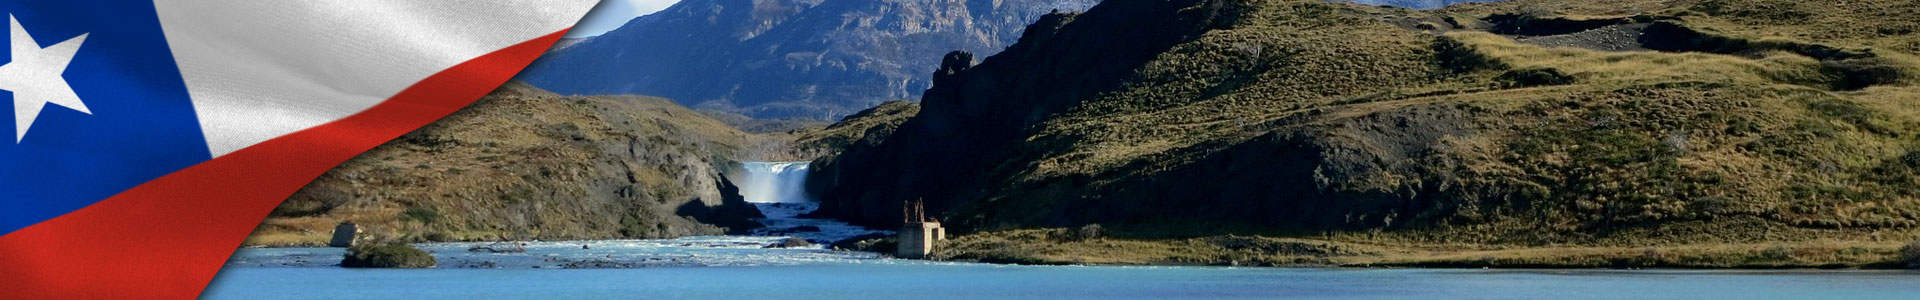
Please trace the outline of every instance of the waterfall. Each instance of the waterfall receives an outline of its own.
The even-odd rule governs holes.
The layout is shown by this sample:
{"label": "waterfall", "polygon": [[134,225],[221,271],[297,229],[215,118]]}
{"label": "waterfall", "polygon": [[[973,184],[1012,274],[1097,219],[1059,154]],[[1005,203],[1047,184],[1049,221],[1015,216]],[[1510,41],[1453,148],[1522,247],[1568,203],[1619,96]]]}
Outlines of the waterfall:
{"label": "waterfall", "polygon": [[744,162],[745,175],[740,180],[740,193],[748,202],[757,203],[807,203],[812,202],[805,193],[805,179],[808,173],[809,162]]}
{"label": "waterfall", "polygon": [[752,231],[755,236],[788,236],[802,238],[822,244],[867,234],[889,232],[859,226],[832,219],[804,218],[798,217],[818,209],[819,205],[805,194],[805,182],[809,169],[809,162],[743,162],[744,171],[738,176],[741,195],[759,209],[765,217],[757,220],[765,226]]}

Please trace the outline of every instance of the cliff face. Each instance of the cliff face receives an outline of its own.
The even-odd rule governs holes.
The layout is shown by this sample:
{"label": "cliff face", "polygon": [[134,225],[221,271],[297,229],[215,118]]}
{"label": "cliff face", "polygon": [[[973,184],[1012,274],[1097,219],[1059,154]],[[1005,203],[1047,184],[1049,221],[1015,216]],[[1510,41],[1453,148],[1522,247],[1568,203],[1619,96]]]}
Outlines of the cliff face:
{"label": "cliff face", "polygon": [[[1118,2],[1097,6],[1085,15],[1055,14],[1045,16],[1029,27],[1024,37],[1009,49],[975,67],[972,53],[948,53],[933,78],[935,86],[924,94],[921,112],[884,139],[858,144],[832,160],[822,161],[812,182],[826,186],[822,211],[877,226],[898,221],[901,202],[924,198],[936,209],[950,209],[979,197],[992,182],[994,160],[1011,156],[1025,139],[1025,129],[1069,108],[1096,91],[1117,89],[1130,72],[1157,54],[1184,40],[1218,26],[1223,7],[1186,11],[1190,16],[1175,16],[1193,2]],[[1174,22],[1143,22],[1139,20],[1178,20]],[[1068,26],[1090,28],[1071,31]]]}
{"label": "cliff face", "polygon": [[338,221],[354,221],[373,233],[414,240],[573,239],[602,238],[662,238],[742,232],[757,227],[758,211],[738,195],[736,187],[719,174],[749,138],[746,134],[660,98],[620,96],[565,97],[513,82],[449,117],[365,153],[317,179],[278,208],[250,240],[250,244],[297,244],[314,234],[324,235]]}
{"label": "cliff face", "polygon": [[[1015,45],[974,65],[966,54],[948,55],[916,115],[882,138],[856,143],[842,154],[817,163],[812,178],[827,214],[882,227],[898,223],[901,202],[921,198],[948,223],[964,230],[1073,226],[1092,223],[1140,234],[1183,236],[1238,233],[1283,234],[1377,230],[1459,242],[1522,243],[1618,243],[1853,238],[1920,225],[1920,159],[1920,109],[1897,100],[1917,96],[1915,73],[1913,21],[1880,17],[1901,11],[1899,0],[1873,1],[1845,8],[1734,1],[1634,1],[1628,5],[1547,0],[1471,5],[1433,12],[1316,1],[1177,0],[1105,2],[1083,13],[1043,16]],[[1612,52],[1532,45],[1569,40],[1598,49],[1662,49]],[[1760,14],[1756,8],[1788,8],[1788,14]],[[1611,30],[1631,32],[1625,39],[1604,39]]]}
{"label": "cliff face", "polygon": [[1094,0],[686,0],[656,14],[640,17],[619,29],[548,54],[520,76],[524,81],[563,94],[647,94],[675,99],[688,106],[739,113],[758,118],[800,117],[830,120],[888,100],[911,99],[931,85],[925,76],[934,70],[940,54],[957,49],[989,54],[1011,44],[1025,25],[1041,15],[1056,10],[1080,10],[1092,5]]}

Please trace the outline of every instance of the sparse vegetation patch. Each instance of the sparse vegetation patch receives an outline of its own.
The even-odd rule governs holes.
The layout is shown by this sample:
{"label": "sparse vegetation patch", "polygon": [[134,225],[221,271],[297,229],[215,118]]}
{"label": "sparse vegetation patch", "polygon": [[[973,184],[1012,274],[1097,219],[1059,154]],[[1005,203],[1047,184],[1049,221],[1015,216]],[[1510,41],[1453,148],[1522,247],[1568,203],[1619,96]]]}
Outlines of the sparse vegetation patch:
{"label": "sparse vegetation patch", "polygon": [[341,263],[343,268],[431,268],[437,265],[437,261],[431,254],[403,243],[393,242],[371,242],[364,245],[357,245],[348,249]]}
{"label": "sparse vegetation patch", "polygon": [[1565,85],[1574,83],[1575,78],[1560,71],[1554,68],[1535,68],[1513,70],[1503,73],[1494,79],[1503,83],[1509,88],[1517,88],[1558,85]]}
{"label": "sparse vegetation patch", "polygon": [[1916,241],[1905,246],[1900,250],[1900,260],[1906,268],[1916,269],[1920,269],[1920,241]]}

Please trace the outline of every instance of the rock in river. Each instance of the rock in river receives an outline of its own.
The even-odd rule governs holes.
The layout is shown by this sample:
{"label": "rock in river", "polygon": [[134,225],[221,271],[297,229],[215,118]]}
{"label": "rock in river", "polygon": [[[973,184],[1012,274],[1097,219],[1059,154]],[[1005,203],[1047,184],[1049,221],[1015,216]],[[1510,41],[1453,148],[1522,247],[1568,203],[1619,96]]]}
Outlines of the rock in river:
{"label": "rock in river", "polygon": [[347,268],[430,268],[437,265],[437,260],[427,252],[420,250],[406,244],[396,243],[382,243],[380,244],[362,245],[349,248],[341,262],[341,266]]}
{"label": "rock in river", "polygon": [[789,248],[808,247],[812,245],[812,243],[804,239],[792,237],[786,239],[764,247],[765,248]]}

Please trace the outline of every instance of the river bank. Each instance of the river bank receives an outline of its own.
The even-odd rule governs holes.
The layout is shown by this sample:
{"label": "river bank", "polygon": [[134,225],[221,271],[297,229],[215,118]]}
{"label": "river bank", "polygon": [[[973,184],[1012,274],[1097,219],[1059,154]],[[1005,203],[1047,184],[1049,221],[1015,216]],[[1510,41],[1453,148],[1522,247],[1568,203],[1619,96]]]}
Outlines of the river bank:
{"label": "river bank", "polygon": [[[1908,267],[1901,253],[1912,236],[1894,234],[1883,237],[1844,231],[1814,231],[1783,228],[1762,230],[1776,241],[1748,242],[1664,240],[1651,239],[1583,244],[1467,242],[1472,233],[1433,233],[1423,236],[1397,232],[1328,234],[1314,237],[1279,237],[1226,235],[1186,238],[1155,238],[1137,230],[1103,229],[1096,225],[1077,228],[1029,229],[967,233],[939,242],[930,260],[1030,265],[1153,266],[1243,266],[1337,268],[1488,268],[1511,269],[1896,269]],[[805,216],[821,207],[804,192],[804,181],[811,168],[807,162],[744,162],[738,168],[741,195],[763,216],[752,220],[763,226],[740,236],[716,236],[644,240],[598,239],[543,243],[557,249],[616,247],[656,248],[674,246],[702,248],[724,247],[754,249],[770,246],[790,237],[809,241],[808,249],[830,252],[837,249],[865,251],[848,255],[881,256],[894,254],[891,238],[868,238],[860,243],[847,239],[892,233],[886,230],[858,226],[837,220]],[[268,248],[316,247],[325,244],[327,233],[310,232],[293,236],[257,235],[246,242],[249,247]],[[461,265],[461,245],[496,240],[479,236],[425,244],[439,258]],[[594,262],[586,266],[652,266],[657,260]],[[572,255],[572,251],[547,254]]]}
{"label": "river bank", "polygon": [[[857,236],[881,233],[891,233],[888,231],[862,227],[831,219],[803,218],[801,215],[818,209],[818,203],[802,202],[751,202],[765,217],[753,219],[765,225],[737,237],[767,238],[772,237],[784,238],[789,237],[801,238],[813,243],[824,244]],[[326,247],[331,235],[326,232],[284,232],[251,236],[241,244],[243,248],[309,248]],[[481,238],[462,238],[433,241],[412,241],[422,243],[479,243],[498,242],[499,238],[482,235],[473,235]],[[630,240],[613,237],[607,237],[598,239],[582,239],[563,241],[573,243],[585,243]]]}
{"label": "river bank", "polygon": [[[1905,269],[1917,258],[1902,256],[1909,244],[1889,239],[1874,241],[1826,239],[1792,242],[1713,243],[1675,243],[1651,246],[1609,246],[1563,245],[1531,246],[1417,242],[1367,235],[1333,236],[1326,238],[1287,238],[1230,235],[1190,238],[1132,238],[1108,235],[1095,228],[1014,230],[964,234],[939,242],[928,260],[1020,265],[1134,266],[1221,266],[1318,268],[1629,269],[1737,269],[1760,270],[1803,269]],[[557,249],[645,244],[649,247],[674,247],[761,249],[793,236],[813,243],[806,249],[865,257],[885,257],[894,253],[891,237],[852,240],[888,231],[856,226],[835,220],[800,217],[818,208],[817,202],[759,202],[753,204],[767,216],[758,220],[766,225],[747,236],[725,236],[651,240],[592,240],[541,242]],[[596,268],[646,267],[679,261],[658,259],[635,261],[586,261],[584,266]],[[247,248],[324,249],[321,235],[282,244],[249,244]],[[444,259],[467,245],[488,241],[425,243],[441,248],[435,255]],[[337,259],[305,255],[310,264],[337,264]],[[455,265],[493,267],[496,262],[460,262],[456,253]]]}
{"label": "river bank", "polygon": [[[966,234],[941,242],[929,259],[1031,265],[1250,266],[1356,268],[1490,268],[1513,269],[1899,269],[1909,267],[1902,254],[1907,243],[1893,242],[1822,240],[1794,242],[1677,244],[1639,247],[1613,246],[1516,246],[1397,242],[1385,240],[1365,241],[1247,236],[1221,236],[1175,239],[1134,239],[1087,235],[1080,230],[1056,229],[1032,229]],[[887,249],[860,249],[883,252]]]}
{"label": "river bank", "polygon": [[[1084,228],[1014,230],[964,234],[939,242],[929,260],[1021,265],[1143,266],[1225,266],[1315,268],[1460,268],[1527,269],[1899,269],[1908,268],[1915,258],[1902,256],[1910,245],[1890,239],[1871,241],[1826,239],[1794,242],[1706,243],[1678,243],[1640,247],[1567,245],[1530,246],[1416,242],[1367,235],[1337,236],[1329,238],[1286,238],[1229,235],[1191,238],[1127,238]],[[799,202],[752,203],[768,217],[757,220],[767,225],[748,236],[701,237],[652,240],[590,240],[542,242],[559,246],[548,248],[600,247],[646,243],[687,247],[760,249],[794,236],[816,244],[806,248],[848,255],[879,257],[893,254],[891,238],[849,240],[887,231],[861,227],[830,219],[800,218],[818,207],[817,203]],[[247,248],[322,249],[325,235],[315,235],[289,243],[261,244],[250,238]],[[422,245],[451,245],[435,254],[443,258],[466,246],[487,240],[432,243]],[[650,266],[658,261],[591,263],[587,266]],[[313,264],[333,264],[338,260],[313,256]]]}

